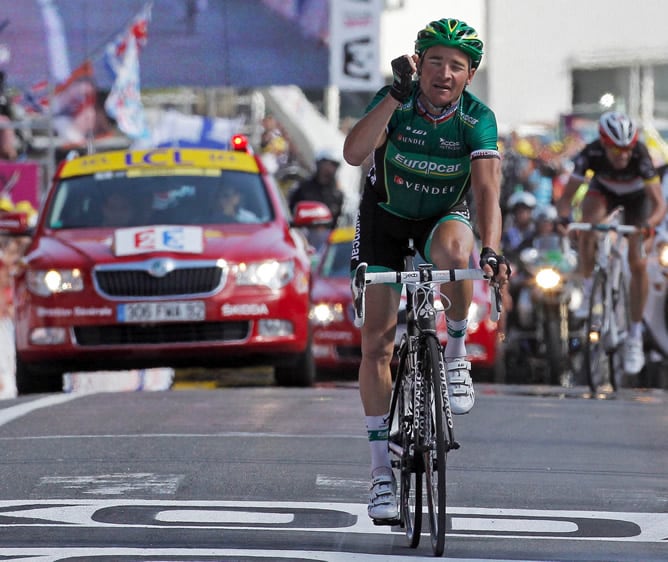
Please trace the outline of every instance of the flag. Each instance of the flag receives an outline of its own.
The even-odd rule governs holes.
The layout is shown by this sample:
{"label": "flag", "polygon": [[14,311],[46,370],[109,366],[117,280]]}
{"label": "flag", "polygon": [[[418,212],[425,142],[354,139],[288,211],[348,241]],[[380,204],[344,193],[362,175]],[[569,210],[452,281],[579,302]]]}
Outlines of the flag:
{"label": "flag", "polygon": [[150,136],[141,100],[138,49],[135,37],[132,33],[128,33],[125,42],[124,52],[117,71],[116,79],[105,102],[105,109],[108,115],[115,120],[119,129],[134,141],[146,141]]}
{"label": "flag", "polygon": [[138,51],[146,44],[148,35],[148,25],[151,15],[152,2],[147,2],[132,20],[129,25],[110,42],[105,48],[105,62],[114,80],[122,67],[125,54],[128,48],[130,38],[132,38]]}
{"label": "flag", "polygon": [[57,82],[65,81],[70,74],[70,69],[66,37],[63,22],[57,7],[52,0],[39,0],[38,3],[41,10],[46,35],[51,79]]}

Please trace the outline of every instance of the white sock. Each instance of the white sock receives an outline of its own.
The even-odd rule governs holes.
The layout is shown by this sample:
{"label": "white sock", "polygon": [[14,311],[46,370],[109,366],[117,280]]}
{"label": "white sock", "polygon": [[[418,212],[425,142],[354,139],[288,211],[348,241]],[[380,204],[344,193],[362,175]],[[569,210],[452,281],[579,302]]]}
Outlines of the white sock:
{"label": "white sock", "polygon": [[642,322],[632,322],[630,326],[629,337],[632,339],[638,340],[642,339]]}
{"label": "white sock", "polygon": [[383,416],[367,416],[365,417],[371,455],[371,476],[374,477],[384,474],[392,474],[391,461],[388,447],[389,427],[389,413]]}
{"label": "white sock", "polygon": [[465,341],[466,331],[468,323],[467,319],[456,321],[446,318],[448,337],[445,350],[445,360],[454,358],[465,357],[466,353]]}

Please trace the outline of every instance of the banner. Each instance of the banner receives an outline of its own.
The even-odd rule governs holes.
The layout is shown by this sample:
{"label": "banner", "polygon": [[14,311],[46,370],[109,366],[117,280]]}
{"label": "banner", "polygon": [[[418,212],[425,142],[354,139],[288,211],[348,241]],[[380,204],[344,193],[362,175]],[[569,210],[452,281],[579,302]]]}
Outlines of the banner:
{"label": "banner", "polygon": [[384,83],[379,64],[380,51],[380,19],[383,7],[383,0],[331,0],[330,5],[330,83],[342,90],[365,91],[377,91]]}

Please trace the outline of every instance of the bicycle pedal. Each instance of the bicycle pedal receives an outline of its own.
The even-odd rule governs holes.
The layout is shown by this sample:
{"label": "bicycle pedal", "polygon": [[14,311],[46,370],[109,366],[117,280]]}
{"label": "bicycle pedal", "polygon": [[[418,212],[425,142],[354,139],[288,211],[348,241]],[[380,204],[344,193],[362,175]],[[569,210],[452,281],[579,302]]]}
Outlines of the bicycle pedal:
{"label": "bicycle pedal", "polygon": [[386,519],[374,519],[372,518],[374,525],[379,526],[394,526],[398,525],[401,526],[401,522],[400,518]]}
{"label": "bicycle pedal", "polygon": [[453,441],[450,446],[449,449],[452,450],[459,449],[460,447],[460,446],[459,442],[455,441]]}

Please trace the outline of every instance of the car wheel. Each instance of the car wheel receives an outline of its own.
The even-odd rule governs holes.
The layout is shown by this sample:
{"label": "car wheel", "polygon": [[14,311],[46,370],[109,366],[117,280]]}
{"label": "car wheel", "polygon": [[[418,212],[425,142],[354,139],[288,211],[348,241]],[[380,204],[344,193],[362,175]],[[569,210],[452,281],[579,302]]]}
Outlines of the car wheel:
{"label": "car wheel", "polygon": [[17,355],[16,362],[16,384],[18,394],[47,393],[62,392],[63,388],[63,378],[61,372],[47,371],[38,370],[22,362]]}
{"label": "car wheel", "polygon": [[315,378],[315,365],[310,344],[302,354],[298,355],[295,361],[284,365],[277,365],[274,369],[276,384],[280,386],[297,387],[305,387],[312,386]]}

